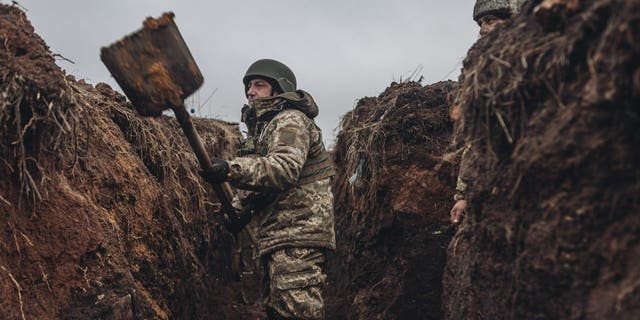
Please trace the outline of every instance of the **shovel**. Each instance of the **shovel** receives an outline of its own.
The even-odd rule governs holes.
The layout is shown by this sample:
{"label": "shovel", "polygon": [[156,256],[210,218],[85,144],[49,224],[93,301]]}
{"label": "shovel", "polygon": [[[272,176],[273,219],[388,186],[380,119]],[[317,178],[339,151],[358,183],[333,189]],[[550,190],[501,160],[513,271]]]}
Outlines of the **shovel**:
{"label": "shovel", "polygon": [[[201,168],[205,170],[211,167],[211,161],[184,105],[184,99],[198,89],[203,82],[203,77],[173,20],[174,14],[169,12],[156,19],[149,17],[144,21],[142,29],[107,47],[101,48],[101,59],[140,115],[147,116],[160,116],[165,109],[172,109],[198,160]],[[230,187],[226,184],[212,184],[214,191],[222,206],[223,212],[227,214],[230,219],[235,219],[236,215],[231,203],[230,197],[232,193]]]}

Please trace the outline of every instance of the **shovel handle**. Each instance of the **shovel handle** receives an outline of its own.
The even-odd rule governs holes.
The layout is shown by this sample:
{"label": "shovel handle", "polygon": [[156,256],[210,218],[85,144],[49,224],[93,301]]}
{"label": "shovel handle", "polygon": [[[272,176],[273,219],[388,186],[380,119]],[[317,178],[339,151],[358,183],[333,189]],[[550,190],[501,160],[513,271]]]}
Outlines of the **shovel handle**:
{"label": "shovel handle", "polygon": [[[205,170],[211,167],[211,162],[203,143],[195,128],[187,111],[183,103],[176,103],[172,108],[179,123],[191,146],[199,162],[201,169]],[[212,184],[211,184],[217,197],[221,203],[223,211],[230,217],[235,217],[235,211],[231,203],[231,189],[226,183],[220,184]]]}

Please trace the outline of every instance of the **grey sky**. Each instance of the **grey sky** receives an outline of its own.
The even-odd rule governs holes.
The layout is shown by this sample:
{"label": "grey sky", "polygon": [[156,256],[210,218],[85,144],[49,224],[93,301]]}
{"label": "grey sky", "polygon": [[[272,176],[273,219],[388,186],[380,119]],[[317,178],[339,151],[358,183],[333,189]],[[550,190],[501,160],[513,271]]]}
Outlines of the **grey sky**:
{"label": "grey sky", "polygon": [[100,47],[107,45],[140,28],[145,17],[161,15],[164,11],[173,11],[176,15],[175,20],[205,78],[205,83],[188,103],[197,108],[215,88],[217,92],[195,115],[239,121],[239,110],[245,102],[241,80],[246,68],[254,61],[261,58],[272,58],[284,62],[296,73],[299,88],[309,91],[320,105],[320,114],[316,121],[322,128],[327,142],[332,141],[341,116],[351,109],[359,98],[378,95],[394,80],[407,79],[420,65],[425,84],[458,77],[461,61],[477,37],[478,27],[472,19],[473,0],[397,0],[344,1],[276,0],[212,1],[120,0],[101,1],[87,0],[19,0],[36,30],[54,51],[76,63],[57,61],[68,72],[93,84],[104,82],[117,86],[99,59]]}

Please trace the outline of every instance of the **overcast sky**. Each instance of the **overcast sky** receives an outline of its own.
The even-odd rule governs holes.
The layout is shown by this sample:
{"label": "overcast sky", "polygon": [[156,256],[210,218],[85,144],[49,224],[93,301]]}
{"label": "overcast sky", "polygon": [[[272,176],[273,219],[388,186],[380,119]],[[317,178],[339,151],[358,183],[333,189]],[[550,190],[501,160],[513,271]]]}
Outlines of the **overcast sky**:
{"label": "overcast sky", "polygon": [[[204,76],[204,84],[188,103],[197,109],[196,115],[239,122],[239,109],[246,101],[241,80],[248,66],[257,59],[268,58],[279,60],[290,66],[298,78],[298,87],[311,93],[320,107],[320,114],[316,120],[322,129],[327,142],[334,140],[340,117],[353,108],[359,98],[379,95],[391,82],[408,78],[420,67],[417,77],[424,76],[423,84],[457,78],[466,52],[477,38],[478,28],[472,18],[473,0],[383,0],[356,1],[320,0],[169,1],[165,0],[17,0],[26,9],[28,18],[53,51],[75,62],[74,65],[59,59],[58,64],[69,73],[90,83],[106,82],[118,88],[99,58],[100,47],[108,45],[139,29],[146,16],[158,16],[167,11],[173,11],[178,26]],[[214,90],[218,90],[205,105],[199,107]]]}

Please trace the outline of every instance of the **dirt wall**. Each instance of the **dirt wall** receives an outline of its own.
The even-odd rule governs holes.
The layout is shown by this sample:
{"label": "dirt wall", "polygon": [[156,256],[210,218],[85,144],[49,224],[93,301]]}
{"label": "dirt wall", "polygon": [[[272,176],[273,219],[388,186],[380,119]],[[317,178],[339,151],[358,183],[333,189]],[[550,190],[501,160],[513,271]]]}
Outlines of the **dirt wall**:
{"label": "dirt wall", "polygon": [[[12,6],[0,5],[0,79],[0,263],[0,319],[218,319],[246,317],[255,310],[242,304],[240,283],[235,281],[230,269],[233,239],[220,225],[217,215],[219,206],[209,187],[197,174],[198,165],[175,120],[171,117],[143,118],[137,116],[125,98],[104,84],[92,86],[68,76],[57,66],[45,43],[35,33],[23,12]],[[224,157],[232,154],[239,134],[237,125],[208,119],[193,119],[211,154]]]}
{"label": "dirt wall", "polygon": [[522,15],[477,42],[469,52],[460,81],[460,138],[473,145],[470,211],[450,245],[444,283],[445,290],[444,303],[447,319],[635,319],[640,317],[640,275],[637,266],[640,261],[639,177],[640,149],[639,121],[640,27],[640,1],[593,1],[533,1],[524,7]]}
{"label": "dirt wall", "polygon": [[378,97],[361,99],[353,110],[343,117],[334,153],[338,171],[334,185],[337,243],[337,250],[328,259],[329,285],[326,291],[328,319],[441,319],[441,277],[445,261],[445,249],[452,234],[448,219],[455,183],[454,165],[444,159],[454,127],[449,117],[449,94],[457,85],[453,82],[443,82],[427,86],[411,82],[399,84],[394,83]]}

